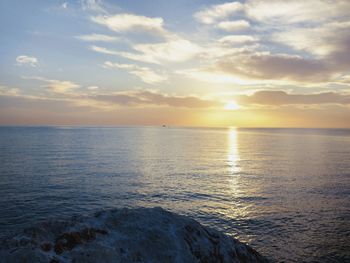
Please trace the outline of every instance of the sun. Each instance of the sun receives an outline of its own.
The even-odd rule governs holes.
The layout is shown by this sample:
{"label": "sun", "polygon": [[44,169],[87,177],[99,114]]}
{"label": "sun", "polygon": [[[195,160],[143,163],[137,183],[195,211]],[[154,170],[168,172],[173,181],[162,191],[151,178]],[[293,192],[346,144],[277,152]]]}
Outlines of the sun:
{"label": "sun", "polygon": [[225,110],[237,110],[241,108],[235,101],[231,101],[227,103],[224,107]]}

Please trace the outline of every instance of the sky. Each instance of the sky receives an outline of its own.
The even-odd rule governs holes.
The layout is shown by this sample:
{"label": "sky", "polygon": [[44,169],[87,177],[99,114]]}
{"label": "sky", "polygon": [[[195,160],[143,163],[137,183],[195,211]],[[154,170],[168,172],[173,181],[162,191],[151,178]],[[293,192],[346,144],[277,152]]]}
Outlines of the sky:
{"label": "sky", "polygon": [[291,127],[350,128],[350,0],[268,0],[225,1],[193,0],[166,1],[162,0],[130,0],[126,1],[98,0],[32,0],[28,1],[12,0],[1,0],[0,8],[0,125],[156,125],[222,127]]}

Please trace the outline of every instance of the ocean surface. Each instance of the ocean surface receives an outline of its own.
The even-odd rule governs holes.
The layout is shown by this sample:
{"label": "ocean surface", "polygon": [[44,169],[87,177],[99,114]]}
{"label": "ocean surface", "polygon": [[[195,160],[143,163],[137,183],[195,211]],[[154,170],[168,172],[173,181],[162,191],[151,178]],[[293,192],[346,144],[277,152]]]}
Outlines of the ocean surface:
{"label": "ocean surface", "polygon": [[216,129],[141,127],[0,127],[0,236],[49,218],[67,218],[75,214],[86,214],[99,210],[120,207],[158,206],[193,217],[202,223],[223,231],[251,245],[263,254],[277,261],[294,262],[350,262],[350,130],[303,129]]}

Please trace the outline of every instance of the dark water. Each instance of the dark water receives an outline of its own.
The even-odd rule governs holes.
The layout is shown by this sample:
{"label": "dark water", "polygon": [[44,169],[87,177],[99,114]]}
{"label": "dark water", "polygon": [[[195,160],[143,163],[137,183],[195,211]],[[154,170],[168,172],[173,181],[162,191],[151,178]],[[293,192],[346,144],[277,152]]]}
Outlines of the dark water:
{"label": "dark water", "polygon": [[76,213],[84,213],[113,207],[160,206],[195,217],[204,224],[217,228],[250,244],[264,254],[278,261],[295,262],[350,262],[350,130],[279,129],[208,129],[154,128],[93,128],[41,127],[29,128],[1,127],[0,134],[0,235],[48,218],[64,218]]}

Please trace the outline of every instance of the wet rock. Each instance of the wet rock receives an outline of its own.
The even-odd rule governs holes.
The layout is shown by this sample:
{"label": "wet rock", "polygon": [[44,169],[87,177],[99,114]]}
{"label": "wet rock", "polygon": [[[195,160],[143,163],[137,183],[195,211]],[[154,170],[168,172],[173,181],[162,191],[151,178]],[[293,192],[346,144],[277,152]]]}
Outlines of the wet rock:
{"label": "wet rock", "polygon": [[50,243],[44,243],[40,246],[43,251],[47,252],[51,250],[52,246]]}
{"label": "wet rock", "polygon": [[60,254],[67,250],[69,251],[71,250],[78,245],[82,244],[84,242],[90,241],[95,239],[97,233],[99,234],[106,235],[107,231],[102,229],[86,228],[85,228],[79,232],[73,232],[65,233],[60,236],[56,239],[55,247],[54,251],[55,250],[56,254]]}
{"label": "wet rock", "polygon": [[[139,209],[118,209],[100,212],[90,217],[75,217],[66,222],[47,222],[1,241],[0,256],[0,262],[23,262],[17,260],[21,259],[25,262],[170,262],[182,262],[186,263],[199,262],[207,263],[244,262],[269,262],[252,248],[233,238],[211,229],[203,226],[194,220],[187,217],[172,213],[159,208],[148,209],[141,208]],[[28,240],[28,242],[14,242],[14,240],[21,240],[20,238]]]}

